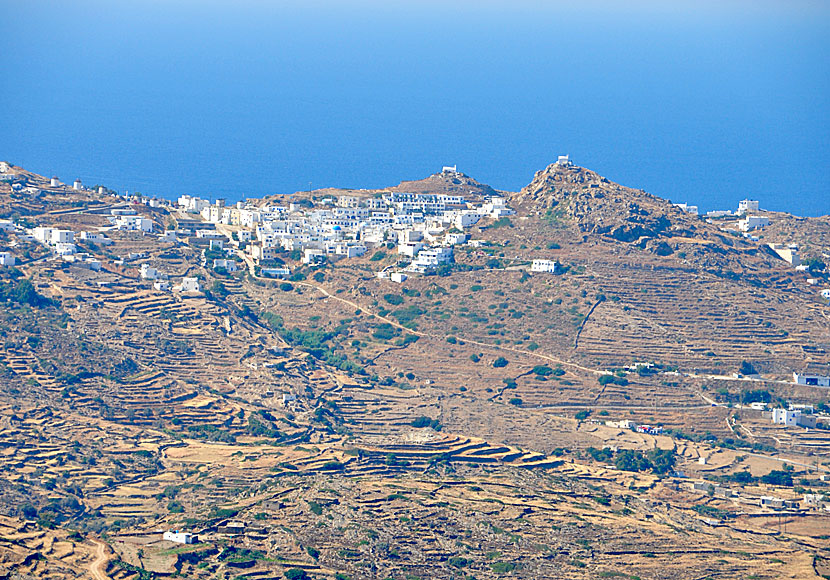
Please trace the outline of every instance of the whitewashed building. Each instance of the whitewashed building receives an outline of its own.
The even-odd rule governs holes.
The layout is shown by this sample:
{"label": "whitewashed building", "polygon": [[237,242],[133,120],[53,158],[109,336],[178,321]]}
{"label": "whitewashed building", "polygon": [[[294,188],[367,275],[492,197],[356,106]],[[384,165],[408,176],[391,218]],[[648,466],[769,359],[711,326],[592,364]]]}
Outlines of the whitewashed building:
{"label": "whitewashed building", "polygon": [[745,215],[750,212],[755,212],[759,211],[759,201],[755,200],[743,199],[745,200],[740,201],[738,206],[737,215],[741,216]]}
{"label": "whitewashed building", "polygon": [[213,259],[213,269],[222,268],[231,273],[238,271],[238,265],[236,261],[231,259]]}
{"label": "whitewashed building", "polygon": [[799,255],[799,248],[797,244],[776,244],[772,243],[768,246],[784,260],[797,267],[802,263]]}
{"label": "whitewashed building", "polygon": [[171,530],[163,533],[163,539],[165,540],[183,544],[192,544],[198,542],[198,536],[187,532],[183,532],[176,530]]}
{"label": "whitewashed building", "polygon": [[816,419],[815,415],[809,414],[805,414],[797,410],[790,410],[777,408],[772,410],[772,423],[777,424],[781,424],[787,426],[799,426],[811,428],[815,428],[816,424]]}
{"label": "whitewashed building", "polygon": [[531,272],[550,273],[555,273],[557,268],[557,264],[555,260],[537,259],[532,261],[531,266]]}
{"label": "whitewashed building", "polygon": [[764,216],[755,216],[747,215],[744,220],[738,220],[738,226],[740,230],[745,232],[763,228],[771,224],[768,217]]}
{"label": "whitewashed building", "polygon": [[793,374],[793,379],[796,384],[808,386],[813,386],[830,387],[830,375],[817,373],[805,372],[801,373],[795,372]]}
{"label": "whitewashed building", "polygon": [[9,267],[15,266],[15,256],[8,252],[0,252],[0,266]]}
{"label": "whitewashed building", "polygon": [[192,277],[183,277],[181,284],[176,288],[181,292],[201,292],[202,288],[201,284],[198,278]]}

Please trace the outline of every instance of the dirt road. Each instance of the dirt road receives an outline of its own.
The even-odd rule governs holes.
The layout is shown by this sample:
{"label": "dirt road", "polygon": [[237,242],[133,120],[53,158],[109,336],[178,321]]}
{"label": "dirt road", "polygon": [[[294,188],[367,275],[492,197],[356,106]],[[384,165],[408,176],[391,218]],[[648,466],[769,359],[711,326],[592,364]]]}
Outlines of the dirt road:
{"label": "dirt road", "polygon": [[96,580],[110,580],[110,577],[105,573],[106,565],[110,558],[107,552],[107,545],[99,540],[91,539],[91,542],[96,545],[96,559],[90,564],[89,568],[92,578]]}

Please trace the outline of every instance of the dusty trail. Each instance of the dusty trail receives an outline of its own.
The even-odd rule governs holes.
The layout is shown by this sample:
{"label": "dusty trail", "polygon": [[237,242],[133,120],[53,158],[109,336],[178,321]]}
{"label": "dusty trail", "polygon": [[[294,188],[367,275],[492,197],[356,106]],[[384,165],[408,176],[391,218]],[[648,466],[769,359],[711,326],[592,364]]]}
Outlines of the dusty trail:
{"label": "dusty trail", "polygon": [[106,565],[110,558],[106,550],[106,544],[96,539],[91,539],[91,542],[97,546],[96,551],[96,559],[89,565],[89,570],[93,579],[98,580],[110,580],[110,577],[105,573]]}

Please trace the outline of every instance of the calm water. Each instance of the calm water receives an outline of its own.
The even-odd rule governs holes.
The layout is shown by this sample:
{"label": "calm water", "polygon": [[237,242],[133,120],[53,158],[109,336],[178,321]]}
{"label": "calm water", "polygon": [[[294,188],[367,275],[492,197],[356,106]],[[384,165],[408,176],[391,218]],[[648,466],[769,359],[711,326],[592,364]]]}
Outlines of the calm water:
{"label": "calm water", "polygon": [[681,202],[698,203],[702,209],[732,208],[744,197],[760,199],[763,207],[809,215],[830,214],[830,1],[639,2],[623,8],[600,2],[320,2],[4,1],[0,26],[0,158],[44,174],[170,197],[183,193],[236,198],[327,186],[378,187],[427,176],[447,163],[497,188],[517,190],[560,153],[615,180]]}

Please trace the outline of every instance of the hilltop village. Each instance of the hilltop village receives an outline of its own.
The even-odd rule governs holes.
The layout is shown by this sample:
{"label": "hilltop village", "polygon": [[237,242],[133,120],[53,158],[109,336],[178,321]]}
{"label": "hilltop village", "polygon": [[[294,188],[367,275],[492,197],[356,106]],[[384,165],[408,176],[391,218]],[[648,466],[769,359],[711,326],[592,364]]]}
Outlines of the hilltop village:
{"label": "hilltop village", "polygon": [[238,579],[301,578],[701,578],[710,577],[817,578],[830,573],[826,531],[830,521],[830,285],[830,230],[826,218],[798,218],[741,201],[737,212],[709,214],[613,183],[563,157],[535,175],[521,192],[498,192],[449,166],[424,179],[379,190],[326,189],[229,203],[184,194],[174,201],[49,179],[3,162],[0,166],[0,309],[4,347],[0,357],[0,450],[3,454],[0,574],[126,580],[173,577]]}

